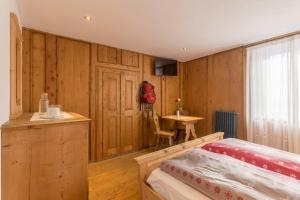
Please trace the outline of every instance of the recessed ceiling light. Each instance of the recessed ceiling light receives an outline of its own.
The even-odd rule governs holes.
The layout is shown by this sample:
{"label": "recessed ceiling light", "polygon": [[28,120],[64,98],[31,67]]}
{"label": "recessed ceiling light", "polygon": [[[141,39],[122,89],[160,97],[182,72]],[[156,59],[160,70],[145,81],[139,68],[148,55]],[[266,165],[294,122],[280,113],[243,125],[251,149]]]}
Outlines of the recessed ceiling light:
{"label": "recessed ceiling light", "polygon": [[91,16],[87,15],[85,15],[84,18],[85,20],[90,21],[92,19]]}
{"label": "recessed ceiling light", "polygon": [[181,49],[185,52],[188,52],[189,50],[189,49],[185,47]]}

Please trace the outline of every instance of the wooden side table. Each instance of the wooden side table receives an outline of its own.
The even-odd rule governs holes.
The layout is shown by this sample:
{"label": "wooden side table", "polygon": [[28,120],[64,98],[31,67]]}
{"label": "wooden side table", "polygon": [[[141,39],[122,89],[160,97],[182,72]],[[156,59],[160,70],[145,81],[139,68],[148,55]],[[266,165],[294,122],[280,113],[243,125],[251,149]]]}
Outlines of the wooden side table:
{"label": "wooden side table", "polygon": [[179,117],[175,115],[165,115],[167,116],[162,116],[162,119],[171,120],[175,121],[176,122],[180,122],[185,125],[186,133],[185,137],[185,141],[186,143],[189,139],[191,135],[195,139],[197,138],[195,130],[195,122],[196,124],[198,120],[199,121],[205,119],[201,117],[189,116],[179,116]]}

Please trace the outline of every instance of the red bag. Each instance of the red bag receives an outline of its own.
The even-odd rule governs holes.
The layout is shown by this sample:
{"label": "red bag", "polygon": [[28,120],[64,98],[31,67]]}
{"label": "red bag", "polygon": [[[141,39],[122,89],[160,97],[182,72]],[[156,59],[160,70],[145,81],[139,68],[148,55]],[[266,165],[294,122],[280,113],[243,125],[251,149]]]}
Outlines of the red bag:
{"label": "red bag", "polygon": [[147,127],[149,127],[149,114],[151,111],[153,115],[153,104],[155,103],[156,99],[156,95],[154,89],[155,88],[153,85],[146,81],[143,81],[140,88],[140,109],[142,109],[142,103],[144,106],[144,108],[147,113]]}
{"label": "red bag", "polygon": [[153,85],[146,81],[143,81],[140,92],[140,99],[141,103],[150,104],[154,104],[156,100],[156,95],[154,89],[155,87]]}

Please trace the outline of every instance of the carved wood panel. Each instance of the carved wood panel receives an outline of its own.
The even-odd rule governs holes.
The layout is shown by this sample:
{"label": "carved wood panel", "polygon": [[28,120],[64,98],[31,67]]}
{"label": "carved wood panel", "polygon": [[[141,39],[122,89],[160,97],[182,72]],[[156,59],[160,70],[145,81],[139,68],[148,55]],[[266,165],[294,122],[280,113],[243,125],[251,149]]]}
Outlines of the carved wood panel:
{"label": "carved wood panel", "polygon": [[98,56],[98,62],[111,63],[116,64],[118,61],[118,49],[116,48],[111,47],[103,45],[97,45],[98,50],[97,54],[98,52],[97,58]]}
{"label": "carved wood panel", "polygon": [[135,52],[124,50],[122,50],[122,65],[130,66],[135,67],[139,67],[139,54]]}
{"label": "carved wood panel", "polygon": [[138,115],[139,109],[138,93],[139,89],[138,87],[139,85],[139,73],[133,72],[122,72],[121,77],[121,134],[121,151],[124,153],[132,151],[137,150],[138,146],[139,136],[139,113]]}
{"label": "carved wood panel", "polygon": [[109,157],[120,153],[120,119],[120,73],[104,72],[102,80],[103,84],[102,94],[103,100],[103,105],[98,105],[103,107],[103,125],[102,129],[103,133],[103,157]]}

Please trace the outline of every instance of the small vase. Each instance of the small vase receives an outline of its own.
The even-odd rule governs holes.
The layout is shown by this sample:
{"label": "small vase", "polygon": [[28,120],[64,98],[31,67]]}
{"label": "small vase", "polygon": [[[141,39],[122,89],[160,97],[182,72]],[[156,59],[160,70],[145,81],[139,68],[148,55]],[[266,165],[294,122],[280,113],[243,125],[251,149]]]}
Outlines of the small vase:
{"label": "small vase", "polygon": [[176,113],[176,115],[179,119],[180,115],[180,110],[177,110]]}

